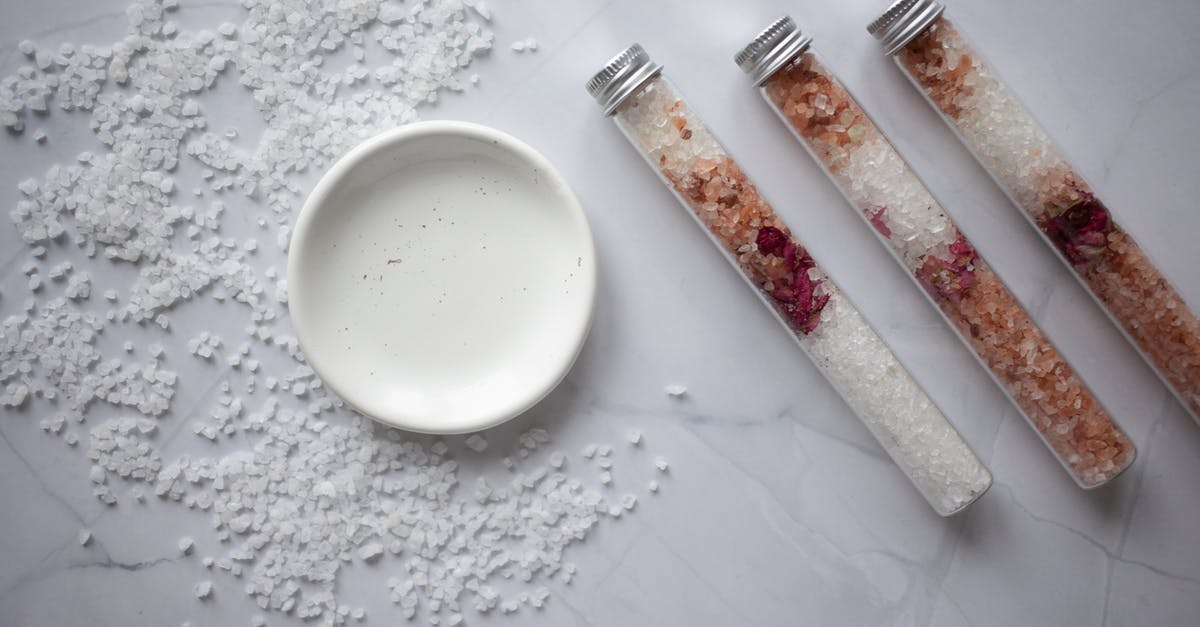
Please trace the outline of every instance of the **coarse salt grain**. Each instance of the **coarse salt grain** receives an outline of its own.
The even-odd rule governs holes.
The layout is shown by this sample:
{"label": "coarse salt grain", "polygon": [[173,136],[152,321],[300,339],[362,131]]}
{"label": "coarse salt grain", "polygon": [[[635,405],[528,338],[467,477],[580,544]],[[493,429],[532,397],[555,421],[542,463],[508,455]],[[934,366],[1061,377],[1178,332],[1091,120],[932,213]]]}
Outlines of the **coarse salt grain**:
{"label": "coarse salt grain", "polygon": [[664,392],[669,396],[677,398],[681,397],[687,394],[687,387],[680,384],[669,384],[664,387]]}

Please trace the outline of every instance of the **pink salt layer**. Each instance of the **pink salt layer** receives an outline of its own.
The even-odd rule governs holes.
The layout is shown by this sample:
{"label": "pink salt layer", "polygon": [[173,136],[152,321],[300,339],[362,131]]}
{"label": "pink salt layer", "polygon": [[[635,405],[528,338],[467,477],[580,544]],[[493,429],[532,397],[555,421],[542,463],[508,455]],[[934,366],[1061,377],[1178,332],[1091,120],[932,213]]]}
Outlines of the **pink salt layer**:
{"label": "pink salt layer", "polygon": [[964,239],[952,247],[952,256],[946,260],[929,256],[917,277],[938,306],[985,363],[1044,439],[1069,469],[1082,487],[1095,487],[1113,478],[1131,464],[1136,454],[1133,445],[1000,280]]}
{"label": "pink salt layer", "polygon": [[811,278],[809,270],[815,267],[813,260],[791,235],[786,225],[776,217],[772,208],[761,196],[733,160],[726,157],[715,160],[699,159],[689,173],[681,177],[665,167],[663,173],[725,249],[733,255],[746,277],[768,295],[772,303],[791,327],[801,334],[811,333],[820,321],[820,314],[830,296],[816,293],[821,280]]}
{"label": "pink salt layer", "polygon": [[[1090,291],[1137,346],[1196,419],[1200,422],[1200,319],[1137,244],[1114,220],[1080,175],[1065,160],[1057,159],[1054,148],[1046,139],[1045,146],[1035,147],[1030,162],[1042,164],[1019,184],[1028,190],[1013,190],[1014,181],[1004,187],[1065,258]],[[951,123],[961,129],[964,119],[975,113],[971,108],[986,100],[978,90],[1006,90],[949,21],[941,18],[897,54],[901,64]],[[1044,135],[1029,117],[1033,135]]]}

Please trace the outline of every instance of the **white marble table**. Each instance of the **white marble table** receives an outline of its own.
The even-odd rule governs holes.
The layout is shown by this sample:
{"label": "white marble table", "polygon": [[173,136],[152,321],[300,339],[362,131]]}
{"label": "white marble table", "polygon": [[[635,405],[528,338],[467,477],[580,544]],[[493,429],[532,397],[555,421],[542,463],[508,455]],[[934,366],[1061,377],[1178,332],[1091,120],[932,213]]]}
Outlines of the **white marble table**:
{"label": "white marble table", "polygon": [[[494,125],[528,141],[558,165],[586,206],[599,250],[601,280],[594,330],[568,381],[537,409],[490,435],[497,443],[532,425],[546,425],[557,445],[570,452],[593,440],[620,444],[627,428],[644,430],[648,449],[672,461],[662,492],[617,523],[606,523],[569,554],[580,570],[571,586],[555,585],[547,608],[510,618],[469,616],[469,624],[588,625],[1195,625],[1200,611],[1200,428],[1191,420],[867,35],[863,27],[885,4],[882,0],[757,2],[598,0],[493,1],[498,48],[475,67],[481,86],[421,112],[427,118],[458,118]],[[813,36],[818,47],[1141,448],[1135,467],[1107,488],[1080,492],[815,166],[769,113],[730,57],[759,28],[786,10]],[[993,469],[995,486],[968,513],[946,521],[933,513],[710,245],[583,90],[583,83],[608,57],[633,40],[642,43],[669,73],[785,217],[804,224],[810,247]],[[1200,210],[1196,157],[1200,134],[1200,5],[1193,0],[1159,0],[1133,4],[1116,0],[958,0],[949,8],[1192,304],[1200,307]],[[85,455],[38,430],[37,411],[7,411],[0,427],[0,625],[245,625],[256,610],[237,582],[179,557],[174,541],[186,534],[211,547],[209,516],[167,503],[108,508],[91,497]],[[8,2],[0,26],[0,74],[19,67],[18,40],[108,42],[124,30],[124,0]],[[15,184],[90,145],[83,118],[55,114],[45,148],[0,137],[0,199],[16,202]],[[217,371],[189,358],[169,363],[182,377],[165,429],[206,406]],[[6,219],[0,229],[0,314],[15,312],[26,295],[20,266],[28,254]],[[402,622],[380,584],[382,569],[349,571],[339,589],[371,612],[367,625]],[[211,27],[240,13],[237,2],[184,2],[181,22]],[[206,304],[176,313],[178,343],[205,325]],[[206,106],[244,115],[234,84]],[[198,603],[191,585],[209,576],[217,586],[213,602]],[[541,43],[536,54],[513,54],[507,44],[530,35]],[[667,382],[684,382],[691,392],[680,402],[662,393]],[[75,536],[82,526],[94,530],[93,545],[81,548]],[[92,274],[101,289],[110,270],[97,264]]]}

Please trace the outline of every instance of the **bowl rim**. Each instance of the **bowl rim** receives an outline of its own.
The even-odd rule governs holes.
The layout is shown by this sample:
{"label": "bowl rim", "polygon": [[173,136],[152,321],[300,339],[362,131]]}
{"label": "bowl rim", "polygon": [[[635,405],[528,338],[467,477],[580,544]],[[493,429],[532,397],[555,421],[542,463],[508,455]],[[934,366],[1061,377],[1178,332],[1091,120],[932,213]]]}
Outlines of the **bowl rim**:
{"label": "bowl rim", "polygon": [[[562,382],[580,354],[593,322],[598,279],[594,238],[584,210],[575,193],[554,166],[541,154],[523,141],[496,129],[475,123],[452,120],[430,120],[410,123],[382,132],[363,141],[346,153],[325,171],[306,199],[295,221],[290,238],[287,263],[288,312],[298,344],[308,365],[335,394],[359,413],[380,423],[415,432],[433,434],[457,434],[474,432],[496,426],[524,413],[542,400]],[[306,343],[307,330],[313,324],[295,304],[307,297],[305,283],[299,279],[298,270],[306,254],[304,243],[313,237],[311,231],[317,216],[328,204],[330,196],[352,171],[379,153],[416,139],[437,137],[472,139],[492,144],[537,171],[553,191],[561,210],[569,214],[580,239],[577,254],[582,260],[581,287],[585,316],[574,328],[574,334],[563,339],[572,343],[571,349],[554,356],[558,361],[545,369],[551,375],[544,380],[531,381],[516,402],[495,411],[450,421],[406,412],[347,393],[335,373],[337,367]]]}

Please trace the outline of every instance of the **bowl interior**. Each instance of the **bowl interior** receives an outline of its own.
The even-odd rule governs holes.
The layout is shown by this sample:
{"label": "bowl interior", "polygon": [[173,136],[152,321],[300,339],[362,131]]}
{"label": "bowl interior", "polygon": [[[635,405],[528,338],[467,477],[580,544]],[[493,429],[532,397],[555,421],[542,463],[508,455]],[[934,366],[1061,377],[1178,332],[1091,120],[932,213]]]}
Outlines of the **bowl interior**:
{"label": "bowl interior", "polygon": [[288,270],[289,306],[300,343],[311,366],[336,393],[367,415],[395,426],[423,432],[454,433],[485,428],[524,412],[557,385],[575,359],[589,328],[595,289],[594,250],[586,219],[573,193],[540,155],[515,139],[491,129],[462,123],[429,122],[403,127],[367,141],[340,160],[317,185],[303,209],[293,234]]}

